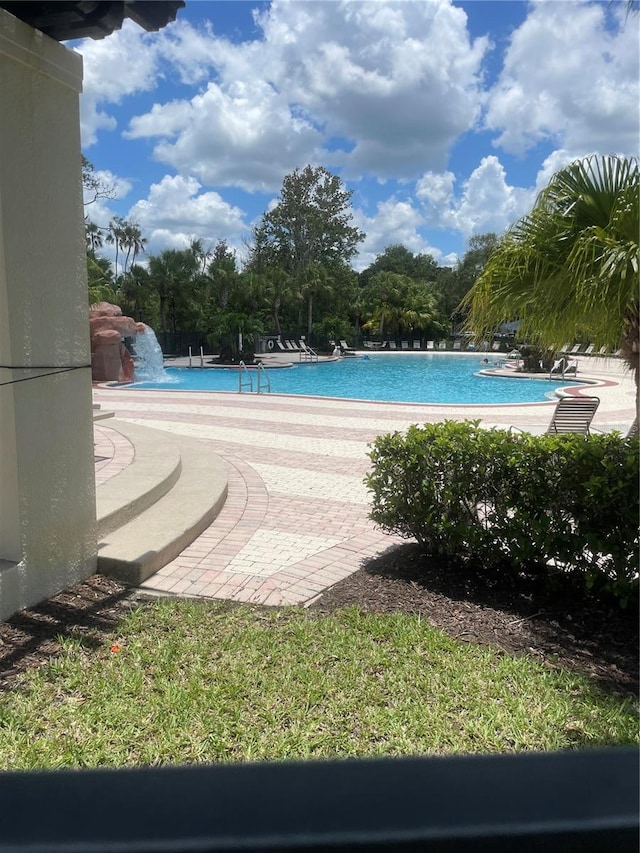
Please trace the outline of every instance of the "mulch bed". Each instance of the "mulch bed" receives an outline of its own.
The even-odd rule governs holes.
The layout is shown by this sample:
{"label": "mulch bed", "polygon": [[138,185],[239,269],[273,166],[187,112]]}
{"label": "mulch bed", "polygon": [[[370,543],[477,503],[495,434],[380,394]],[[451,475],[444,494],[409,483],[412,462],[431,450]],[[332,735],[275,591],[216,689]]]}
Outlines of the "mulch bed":
{"label": "mulch bed", "polygon": [[[382,556],[365,562],[364,567],[320,596],[310,607],[318,613],[354,605],[371,612],[420,614],[428,623],[463,641],[497,647],[507,653],[531,655],[548,667],[562,667],[585,674],[599,687],[616,693],[638,695],[638,614],[635,606],[624,610],[598,603],[570,590],[550,596],[533,580],[525,578],[490,577],[472,569],[455,569],[424,556],[415,544],[393,546]],[[0,689],[11,689],[25,671],[43,664],[60,651],[60,637],[80,637],[85,645],[97,647],[112,637],[122,616],[134,607],[145,605],[136,591],[98,574],[90,579],[0,623]]]}
{"label": "mulch bed", "polygon": [[373,612],[401,612],[419,614],[430,624],[463,641],[497,647],[510,654],[529,654],[549,667],[563,667],[586,675],[605,690],[634,695],[638,694],[638,605],[622,609],[614,602],[606,604],[592,600],[572,588],[547,592],[539,580],[523,577],[492,576],[473,568],[454,567],[425,556],[416,544],[405,544],[393,548],[323,594],[313,606],[328,611],[351,604]]}

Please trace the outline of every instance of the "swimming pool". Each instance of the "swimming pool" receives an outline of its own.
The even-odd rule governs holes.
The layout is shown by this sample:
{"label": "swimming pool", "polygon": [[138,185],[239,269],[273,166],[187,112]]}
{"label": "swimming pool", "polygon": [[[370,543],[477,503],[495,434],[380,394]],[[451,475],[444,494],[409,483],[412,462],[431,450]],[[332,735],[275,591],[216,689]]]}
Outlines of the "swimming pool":
{"label": "swimming pool", "polygon": [[[452,404],[501,404],[545,401],[557,389],[580,382],[476,375],[485,366],[479,356],[433,354],[397,355],[376,354],[368,358],[341,359],[337,361],[295,365],[289,368],[267,369],[272,393],[332,397],[389,402]],[[216,368],[211,369],[166,368],[167,379],[163,382],[135,383],[135,388],[199,391],[238,391],[239,371],[235,369]],[[251,371],[255,389],[257,380],[256,371]]]}

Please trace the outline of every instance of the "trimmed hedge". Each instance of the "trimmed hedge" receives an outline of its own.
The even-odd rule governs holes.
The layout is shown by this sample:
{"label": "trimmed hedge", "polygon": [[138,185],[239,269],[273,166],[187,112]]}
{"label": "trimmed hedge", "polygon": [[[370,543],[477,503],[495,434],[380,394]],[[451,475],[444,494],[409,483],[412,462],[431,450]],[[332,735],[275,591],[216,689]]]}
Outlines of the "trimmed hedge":
{"label": "trimmed hedge", "polygon": [[638,590],[639,552],[639,441],[615,433],[584,438],[577,435],[535,436],[496,429],[480,429],[479,421],[449,422],[411,426],[407,432],[378,436],[369,454],[374,469],[364,480],[374,496],[370,516],[383,530],[416,539],[428,554],[463,560],[475,559],[489,569],[508,568],[516,572],[541,573],[550,578],[557,572],[582,575],[587,587],[612,592],[623,606]]}

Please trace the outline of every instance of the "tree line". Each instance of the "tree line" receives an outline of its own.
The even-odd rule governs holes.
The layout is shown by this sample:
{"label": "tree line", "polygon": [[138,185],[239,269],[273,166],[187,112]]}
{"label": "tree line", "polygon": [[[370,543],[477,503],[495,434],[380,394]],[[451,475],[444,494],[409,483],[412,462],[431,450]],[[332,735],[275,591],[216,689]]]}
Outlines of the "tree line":
{"label": "tree line", "polygon": [[[136,223],[115,216],[107,226],[99,226],[86,216],[87,259],[90,302],[105,300],[118,304],[125,313],[151,326],[159,333],[188,332],[206,340],[210,347],[229,359],[245,357],[259,336],[276,335],[293,339],[303,335],[316,347],[327,348],[331,340],[354,339],[354,335],[380,340],[403,337],[444,338],[464,319],[458,307],[497,244],[496,234],[484,234],[471,239],[468,252],[455,267],[440,267],[430,255],[413,253],[401,244],[391,244],[360,274],[350,266],[365,235],[354,225],[350,191],[345,189],[339,178],[322,167],[305,166],[285,176],[276,205],[262,216],[246,244],[246,257],[241,267],[236,254],[222,238],[207,246],[203,240],[193,240],[187,249],[167,249],[139,263],[147,242]],[[90,163],[83,159],[83,180],[89,204],[97,198],[111,197],[112,188],[100,183]],[[114,247],[113,264],[101,252],[106,242]]]}
{"label": "tree line", "polygon": [[[640,175],[637,158],[594,155],[560,169],[540,194],[531,212],[514,223],[500,238],[491,233],[473,237],[463,258],[453,267],[440,267],[430,255],[413,253],[401,244],[388,245],[362,273],[350,266],[365,235],[353,224],[351,193],[326,168],[306,166],[285,176],[276,205],[262,216],[246,244],[247,254],[243,267],[223,239],[210,248],[195,239],[187,249],[170,249],[148,257],[145,265],[136,263],[146,244],[137,224],[116,218],[103,230],[86,220],[90,302],[106,298],[119,304],[124,312],[162,332],[188,331],[200,335],[225,358],[247,357],[258,335],[306,336],[315,347],[328,347],[330,341],[364,336],[380,340],[402,337],[437,339],[462,328],[483,338],[494,334],[504,322],[519,321],[521,338],[555,353],[567,340],[581,340],[619,350],[638,381],[640,350],[638,280],[640,270],[639,231]],[[111,191],[101,185],[88,161],[83,161],[83,177],[89,202]],[[102,240],[115,246],[114,264],[99,254]],[[240,339],[247,351],[238,352]]]}

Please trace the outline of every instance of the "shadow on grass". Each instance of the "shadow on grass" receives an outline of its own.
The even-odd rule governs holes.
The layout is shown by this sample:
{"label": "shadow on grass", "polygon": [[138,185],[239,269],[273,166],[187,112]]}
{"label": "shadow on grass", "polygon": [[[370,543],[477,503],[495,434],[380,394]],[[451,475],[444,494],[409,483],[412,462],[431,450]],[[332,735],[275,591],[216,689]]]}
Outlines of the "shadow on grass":
{"label": "shadow on grass", "polygon": [[623,610],[614,602],[597,601],[569,582],[548,590],[542,578],[510,573],[485,572],[478,567],[454,565],[425,555],[415,543],[390,547],[383,555],[363,561],[361,570],[337,584],[320,597],[313,607],[325,611],[351,605],[378,612],[403,612],[420,614],[432,625],[459,639],[480,644],[492,644],[512,654],[530,654],[547,666],[568,668],[586,675],[607,691],[638,694],[638,613],[636,603]]}
{"label": "shadow on grass", "polygon": [[60,593],[34,607],[20,611],[5,622],[0,623],[0,690],[12,687],[19,676],[28,669],[42,665],[60,650],[62,640],[72,638],[79,640],[86,648],[96,648],[114,631],[123,615],[136,604],[133,591],[114,581],[99,575],[94,575],[85,582]]}

